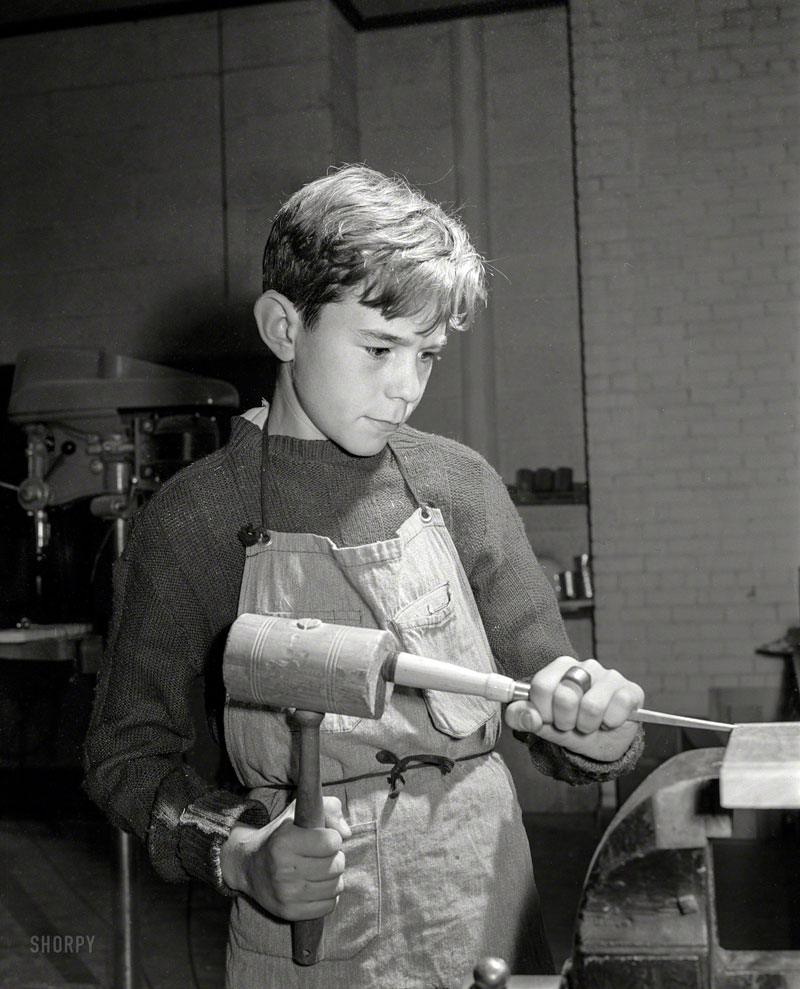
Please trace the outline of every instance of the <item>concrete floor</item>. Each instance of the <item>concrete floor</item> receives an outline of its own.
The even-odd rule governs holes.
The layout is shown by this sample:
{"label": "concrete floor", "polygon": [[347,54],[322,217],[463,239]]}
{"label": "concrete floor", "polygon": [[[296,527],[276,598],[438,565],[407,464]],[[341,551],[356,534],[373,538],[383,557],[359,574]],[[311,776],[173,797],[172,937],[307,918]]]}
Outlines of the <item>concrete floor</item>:
{"label": "concrete floor", "polygon": [[[85,989],[112,985],[113,931],[113,850],[111,829],[77,789],[77,777],[66,772],[40,774],[21,788],[19,774],[7,770],[0,779],[2,794],[0,816],[0,985],[5,989]],[[169,885],[155,877],[146,861],[140,862],[140,939],[144,989],[221,989],[228,902],[200,883]],[[574,914],[588,862],[601,833],[590,815],[528,815],[526,819],[546,926],[558,967],[570,953]]]}

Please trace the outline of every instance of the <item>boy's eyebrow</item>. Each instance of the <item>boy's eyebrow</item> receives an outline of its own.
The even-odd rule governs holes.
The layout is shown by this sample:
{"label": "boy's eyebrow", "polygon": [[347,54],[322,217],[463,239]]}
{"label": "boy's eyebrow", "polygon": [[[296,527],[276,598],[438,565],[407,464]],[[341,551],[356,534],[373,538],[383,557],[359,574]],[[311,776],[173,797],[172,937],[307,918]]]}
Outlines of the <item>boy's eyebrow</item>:
{"label": "boy's eyebrow", "polygon": [[[378,330],[374,330],[367,328],[361,328],[357,330],[359,335],[372,341],[393,345],[407,345],[411,342],[406,338],[397,336],[386,331]],[[432,342],[429,349],[439,350],[443,350],[447,343],[447,337],[443,337]]]}

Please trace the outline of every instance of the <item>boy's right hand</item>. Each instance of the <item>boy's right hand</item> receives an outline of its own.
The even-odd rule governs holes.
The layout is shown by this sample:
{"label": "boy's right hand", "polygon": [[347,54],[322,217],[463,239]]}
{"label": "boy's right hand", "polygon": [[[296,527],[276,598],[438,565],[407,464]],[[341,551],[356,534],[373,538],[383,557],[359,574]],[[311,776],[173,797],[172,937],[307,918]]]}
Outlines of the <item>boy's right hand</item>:
{"label": "boy's right hand", "polygon": [[335,797],[324,797],[325,828],[303,829],[294,824],[294,802],[277,818],[262,828],[236,824],[221,850],[220,860],[223,878],[228,886],[249,896],[275,916],[291,921],[315,918],[331,913],[344,886],[345,857],[342,848],[343,839],[350,837],[351,831],[342,814],[341,802]]}

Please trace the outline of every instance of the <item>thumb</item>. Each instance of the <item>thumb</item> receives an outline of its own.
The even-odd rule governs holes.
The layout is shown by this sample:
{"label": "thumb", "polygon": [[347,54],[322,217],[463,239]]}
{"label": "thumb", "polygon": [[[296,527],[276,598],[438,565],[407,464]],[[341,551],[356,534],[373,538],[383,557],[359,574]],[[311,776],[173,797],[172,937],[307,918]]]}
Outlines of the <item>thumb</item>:
{"label": "thumb", "polygon": [[262,842],[279,828],[285,820],[293,821],[296,803],[293,799],[288,805],[278,816],[267,823],[264,827],[260,829],[260,836]]}
{"label": "thumb", "polygon": [[325,815],[325,826],[337,830],[343,839],[349,838],[352,834],[351,829],[344,816],[340,799],[336,797],[326,796],[323,799],[323,807]]}
{"label": "thumb", "polygon": [[507,725],[515,730],[523,732],[537,732],[542,728],[543,722],[541,715],[534,705],[526,701],[516,701],[509,704],[506,708],[504,716]]}

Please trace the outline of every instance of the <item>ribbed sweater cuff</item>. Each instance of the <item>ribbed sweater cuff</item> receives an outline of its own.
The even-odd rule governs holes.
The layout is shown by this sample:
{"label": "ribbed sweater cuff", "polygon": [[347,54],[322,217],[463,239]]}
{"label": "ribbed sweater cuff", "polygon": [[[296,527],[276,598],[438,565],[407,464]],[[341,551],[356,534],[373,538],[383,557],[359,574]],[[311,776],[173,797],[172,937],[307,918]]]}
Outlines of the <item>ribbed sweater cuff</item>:
{"label": "ribbed sweater cuff", "polygon": [[573,785],[583,785],[602,782],[615,779],[633,769],[638,761],[643,751],[645,738],[641,724],[628,749],[620,759],[610,762],[598,761],[559,747],[532,734],[514,731],[513,735],[527,745],[534,765],[544,774]]}
{"label": "ribbed sweater cuff", "polygon": [[226,791],[214,790],[205,794],[184,809],[179,818],[179,831],[178,855],[187,873],[208,883],[226,896],[236,896],[235,891],[230,889],[223,880],[220,858],[221,849],[235,824],[244,824],[261,828],[269,822],[269,815],[264,805],[257,801],[238,797]]}

